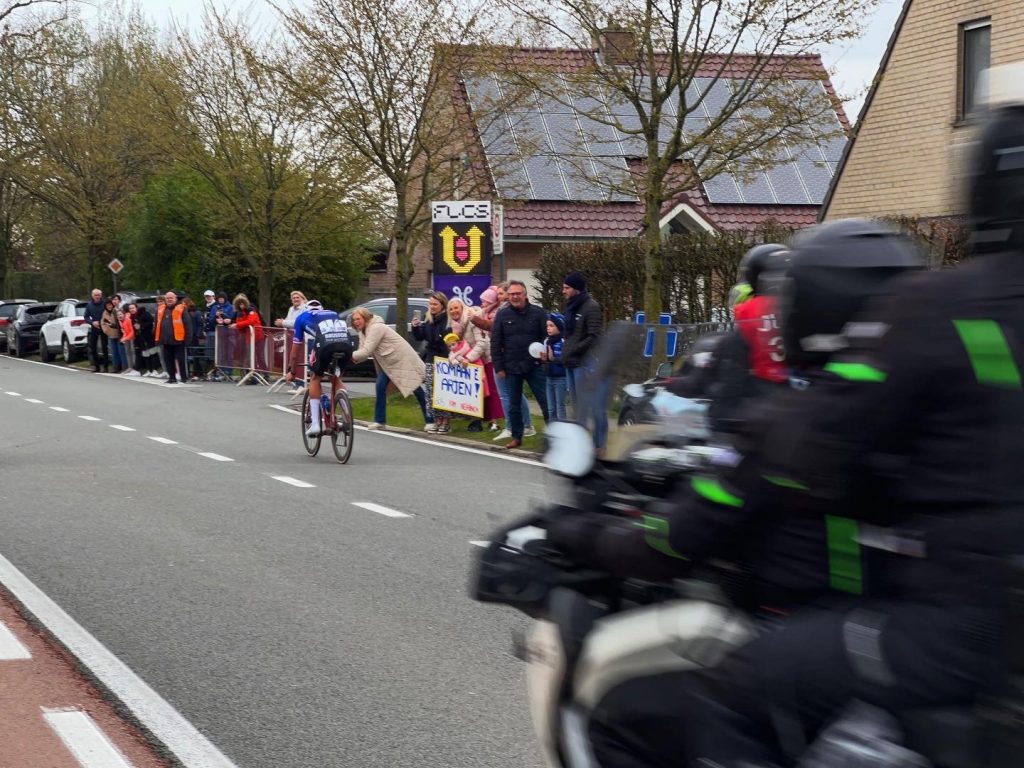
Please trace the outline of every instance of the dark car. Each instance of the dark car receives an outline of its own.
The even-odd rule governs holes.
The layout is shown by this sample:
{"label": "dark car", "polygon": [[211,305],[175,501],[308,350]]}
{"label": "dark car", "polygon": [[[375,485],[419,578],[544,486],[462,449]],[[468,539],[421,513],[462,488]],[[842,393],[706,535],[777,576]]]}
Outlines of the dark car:
{"label": "dark car", "polygon": [[19,357],[24,357],[30,352],[38,349],[40,332],[42,325],[51,318],[58,305],[54,303],[21,304],[6,327],[7,353]]}
{"label": "dark car", "polygon": [[[348,324],[350,337],[354,346],[358,347],[358,335],[351,323],[351,314],[355,308],[364,307],[382,319],[391,327],[395,328],[397,303],[396,298],[389,297],[372,299],[339,313],[339,317]],[[408,326],[410,341],[418,352],[422,354],[424,344],[411,339],[411,320],[415,311],[419,311],[421,318],[426,316],[428,309],[428,298],[408,298]],[[377,375],[371,358],[359,364],[353,364],[345,371],[346,375],[373,378]]]}
{"label": "dark car", "polygon": [[36,299],[8,299],[4,300],[0,300],[0,344],[5,350],[7,345],[6,332],[6,327],[14,316],[17,310],[20,305],[38,303]]}

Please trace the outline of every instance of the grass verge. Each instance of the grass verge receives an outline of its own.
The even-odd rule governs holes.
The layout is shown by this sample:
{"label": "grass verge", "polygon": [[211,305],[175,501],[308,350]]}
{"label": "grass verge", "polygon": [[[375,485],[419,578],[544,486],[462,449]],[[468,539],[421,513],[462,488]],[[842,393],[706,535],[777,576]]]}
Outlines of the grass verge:
{"label": "grass verge", "polygon": [[[424,422],[420,409],[414,397],[403,398],[400,394],[393,394],[387,399],[387,426],[405,428],[416,431],[423,431]],[[487,430],[488,422],[484,422],[484,432],[467,432],[470,421],[468,417],[456,416],[452,418],[450,436],[471,440],[480,443],[482,447],[501,447],[509,441],[494,442],[493,438],[497,433]],[[352,398],[352,405],[355,418],[369,422],[374,420],[375,399],[371,397]],[[542,451],[543,419],[537,414],[533,414],[533,423],[538,432],[537,436],[524,438],[521,450]]]}

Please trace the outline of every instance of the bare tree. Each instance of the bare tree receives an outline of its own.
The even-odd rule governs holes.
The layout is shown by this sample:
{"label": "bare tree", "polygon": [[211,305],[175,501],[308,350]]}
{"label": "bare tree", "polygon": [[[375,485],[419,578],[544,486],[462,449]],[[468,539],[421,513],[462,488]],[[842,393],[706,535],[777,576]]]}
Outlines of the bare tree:
{"label": "bare tree", "polygon": [[[472,175],[481,169],[469,153],[473,138],[470,128],[452,110],[451,97],[468,52],[461,44],[479,39],[487,27],[482,5],[451,0],[313,0],[311,8],[292,7],[281,12],[305,66],[289,75],[296,95],[321,122],[325,135],[332,138],[341,152],[356,153],[372,165],[390,192],[394,209],[391,230],[397,297],[397,329],[406,329],[409,280],[413,275],[413,251],[430,227],[429,201],[457,193],[459,186],[478,192],[480,180]],[[467,178],[460,179],[464,164],[470,166]]]}
{"label": "bare tree", "polygon": [[279,73],[293,68],[287,52],[274,38],[254,39],[244,19],[230,19],[208,6],[203,30],[197,38],[187,32],[179,32],[172,54],[165,59],[166,71],[151,78],[165,126],[158,131],[166,155],[200,173],[221,200],[226,216],[220,225],[235,236],[230,250],[240,255],[257,279],[258,306],[264,318],[270,318],[271,293],[276,280],[292,277],[311,256],[312,232],[324,227],[342,227],[365,232],[372,217],[357,209],[366,198],[368,179],[365,162],[335,153],[321,135],[305,104],[295,98]]}
{"label": "bare tree", "polygon": [[152,55],[151,39],[136,19],[103,27],[94,40],[80,23],[71,21],[51,25],[34,38],[7,37],[0,52],[5,77],[0,78],[0,98],[6,106],[0,112],[6,171],[13,183],[56,216],[64,218],[76,240],[76,250],[84,255],[90,280],[98,280],[105,260],[116,253],[118,228],[146,169],[156,160],[141,128],[139,116],[146,113],[138,83],[143,60]]}
{"label": "bare tree", "polygon": [[649,317],[661,311],[663,271],[660,220],[665,203],[725,171],[741,174],[764,170],[788,159],[788,148],[840,135],[834,104],[822,89],[820,63],[812,54],[829,43],[858,36],[864,16],[879,0],[545,0],[500,0],[533,40],[541,39],[558,46],[590,52],[585,64],[572,70],[537,65],[505,67],[501,77],[535,89],[545,98],[565,103],[572,93],[593,96],[583,111],[591,143],[607,142],[606,128],[613,126],[632,148],[629,174],[613,172],[610,165],[594,179],[619,192],[634,192],[642,201],[645,274],[644,304]]}

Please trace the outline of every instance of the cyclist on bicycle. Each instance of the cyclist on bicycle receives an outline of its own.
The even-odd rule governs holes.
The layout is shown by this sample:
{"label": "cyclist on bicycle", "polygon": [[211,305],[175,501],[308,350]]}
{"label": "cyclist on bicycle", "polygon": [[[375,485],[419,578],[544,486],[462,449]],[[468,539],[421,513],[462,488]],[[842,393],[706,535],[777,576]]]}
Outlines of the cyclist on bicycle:
{"label": "cyclist on bicycle", "polygon": [[[324,309],[318,300],[309,300],[305,310],[296,319],[286,378],[290,383],[294,378],[294,370],[309,339],[313,342],[307,363],[310,372],[309,385],[311,423],[305,434],[309,437],[316,437],[322,434],[321,415],[322,376],[329,375],[332,383],[332,394],[344,386],[337,374],[345,367],[353,351],[346,322],[340,318],[336,312]],[[338,358],[336,365],[331,363],[336,354]]]}

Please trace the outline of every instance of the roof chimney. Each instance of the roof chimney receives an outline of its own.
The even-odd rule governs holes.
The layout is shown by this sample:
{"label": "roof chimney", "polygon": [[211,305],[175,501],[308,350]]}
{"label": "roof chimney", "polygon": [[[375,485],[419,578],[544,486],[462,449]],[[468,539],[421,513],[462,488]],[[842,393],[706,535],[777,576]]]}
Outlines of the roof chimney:
{"label": "roof chimney", "polygon": [[610,64],[622,64],[631,62],[636,60],[636,43],[634,35],[631,31],[623,29],[613,21],[605,28],[598,31],[595,42],[595,47],[599,53]]}

